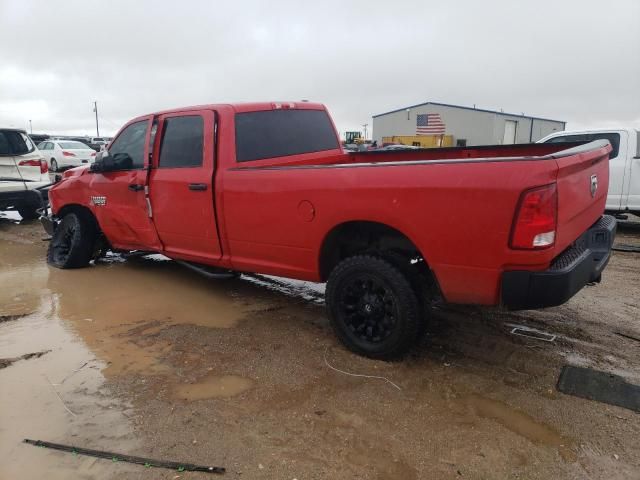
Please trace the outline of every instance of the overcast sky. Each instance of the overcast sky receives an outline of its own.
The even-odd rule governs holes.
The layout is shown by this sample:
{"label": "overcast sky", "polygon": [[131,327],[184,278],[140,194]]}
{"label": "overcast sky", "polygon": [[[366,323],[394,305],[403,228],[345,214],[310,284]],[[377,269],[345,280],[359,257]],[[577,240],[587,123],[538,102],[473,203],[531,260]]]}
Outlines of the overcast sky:
{"label": "overcast sky", "polygon": [[172,107],[218,102],[309,99],[327,104],[341,132],[371,123],[371,115],[429,100],[565,120],[570,128],[617,124],[640,128],[640,0],[425,1],[294,1],[234,2],[177,0],[169,1],[66,1],[0,0],[0,126],[27,127],[31,118],[34,132],[94,134],[93,100],[98,100],[102,135],[114,134],[125,121],[138,115]]}

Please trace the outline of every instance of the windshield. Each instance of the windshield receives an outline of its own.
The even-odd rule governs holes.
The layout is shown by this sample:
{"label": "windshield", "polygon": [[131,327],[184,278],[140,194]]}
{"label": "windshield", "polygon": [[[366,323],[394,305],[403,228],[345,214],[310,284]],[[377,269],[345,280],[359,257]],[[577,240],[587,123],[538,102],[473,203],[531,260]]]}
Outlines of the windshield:
{"label": "windshield", "polygon": [[91,148],[81,142],[77,142],[72,141],[68,142],[59,142],[60,147],[64,149],[87,149]]}

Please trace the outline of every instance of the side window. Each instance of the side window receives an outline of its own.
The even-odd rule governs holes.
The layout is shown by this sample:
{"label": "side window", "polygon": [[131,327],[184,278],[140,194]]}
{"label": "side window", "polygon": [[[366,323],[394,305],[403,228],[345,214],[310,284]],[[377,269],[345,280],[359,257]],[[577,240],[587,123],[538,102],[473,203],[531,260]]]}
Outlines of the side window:
{"label": "side window", "polygon": [[167,118],[164,123],[164,130],[160,147],[159,168],[195,167],[202,165],[203,155],[203,144],[204,124],[202,116],[184,116],[178,117]]}
{"label": "side window", "polygon": [[22,155],[34,151],[35,147],[27,135],[21,132],[17,131],[4,131],[4,135],[10,146],[10,150],[9,151],[15,155]]}
{"label": "side window", "polygon": [[236,129],[236,160],[241,162],[330,150],[340,148],[333,125],[327,113],[323,110],[294,110],[273,110],[237,113],[235,117]]}
{"label": "side window", "polygon": [[7,137],[4,132],[0,131],[0,155],[11,155],[11,150],[9,142]]}
{"label": "side window", "polygon": [[147,119],[130,125],[114,140],[109,149],[109,154],[114,155],[117,153],[126,153],[133,159],[133,169],[143,168],[144,164],[144,153],[145,139],[148,123]]}

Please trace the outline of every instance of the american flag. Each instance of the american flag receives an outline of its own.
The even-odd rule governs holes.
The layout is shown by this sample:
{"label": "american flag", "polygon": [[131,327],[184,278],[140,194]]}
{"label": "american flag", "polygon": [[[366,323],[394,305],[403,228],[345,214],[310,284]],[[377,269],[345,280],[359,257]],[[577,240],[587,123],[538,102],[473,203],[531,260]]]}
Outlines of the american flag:
{"label": "american flag", "polygon": [[418,114],[417,117],[416,135],[437,134],[445,134],[446,126],[442,119],[440,114]]}

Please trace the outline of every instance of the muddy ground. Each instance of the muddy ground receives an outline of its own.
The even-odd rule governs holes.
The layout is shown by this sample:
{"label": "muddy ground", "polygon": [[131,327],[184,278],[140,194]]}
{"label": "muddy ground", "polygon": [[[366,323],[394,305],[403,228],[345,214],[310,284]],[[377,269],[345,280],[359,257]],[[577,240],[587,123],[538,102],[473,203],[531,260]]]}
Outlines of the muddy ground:
{"label": "muddy ground", "polygon": [[[619,374],[640,384],[640,340],[640,311],[640,253],[615,252],[600,285],[587,287],[564,306],[541,311],[510,313],[469,308],[442,308],[435,313],[423,343],[404,361],[391,363],[368,360],[347,352],[332,335],[324,311],[321,286],[250,275],[228,281],[211,281],[162,259],[110,259],[83,270],[61,271],[47,267],[44,258],[47,244],[38,222],[18,223],[19,216],[0,212],[0,382],[0,479],[209,479],[211,475],[156,469],[50,451],[20,443],[25,437],[151,457],[227,467],[226,478],[267,479],[506,479],[640,479],[640,415],[629,410],[558,393],[555,386],[563,364],[584,365]],[[509,334],[514,325],[526,325],[558,336],[552,343]],[[640,245],[640,223],[623,225],[617,242]],[[341,372],[377,377],[353,377]]]}

